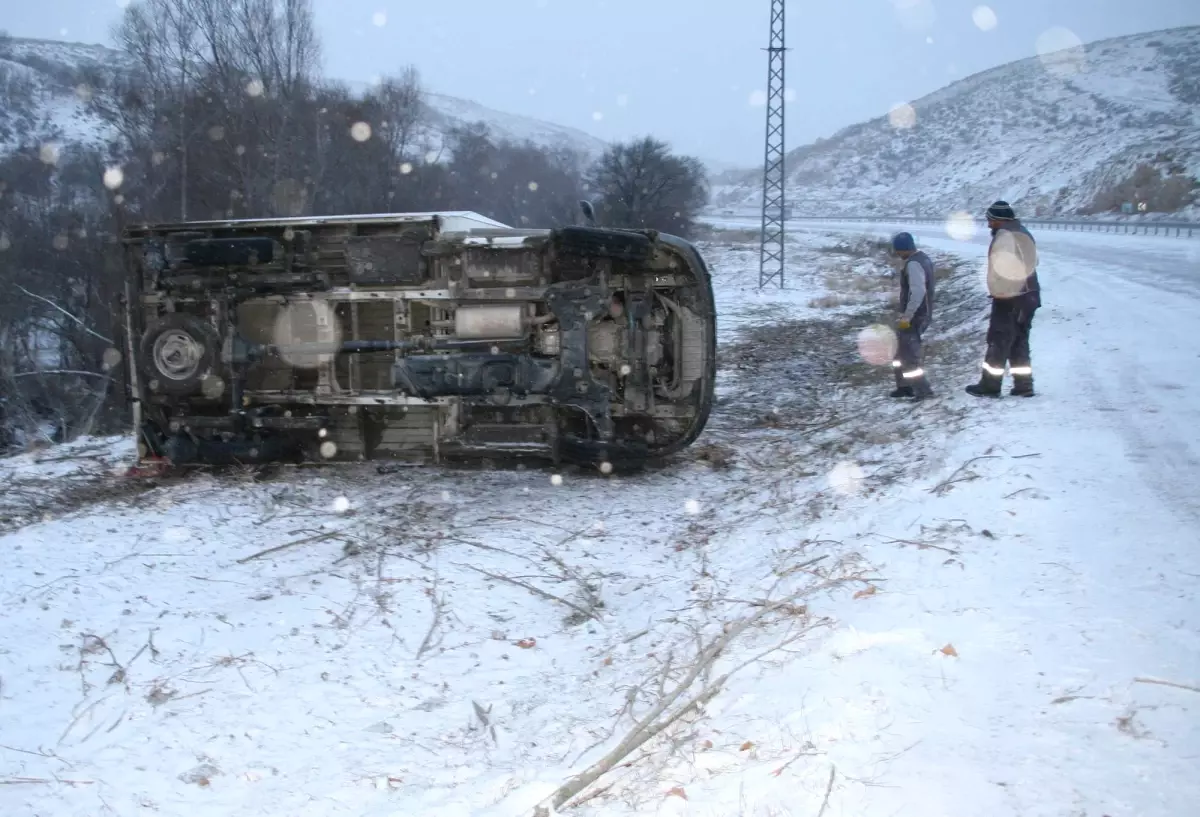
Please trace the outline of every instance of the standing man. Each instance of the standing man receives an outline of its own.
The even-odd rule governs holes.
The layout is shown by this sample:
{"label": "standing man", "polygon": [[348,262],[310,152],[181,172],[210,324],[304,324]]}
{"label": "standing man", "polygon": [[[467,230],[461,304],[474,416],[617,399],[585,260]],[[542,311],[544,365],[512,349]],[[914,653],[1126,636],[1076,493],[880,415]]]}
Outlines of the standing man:
{"label": "standing man", "polygon": [[905,231],[893,236],[892,249],[902,260],[899,307],[901,313],[896,325],[897,347],[896,356],[892,363],[896,386],[889,396],[893,398],[911,397],[919,401],[933,394],[922,367],[921,335],[931,322],[932,317],[935,283],[933,261],[922,251],[917,250],[913,236]]}
{"label": "standing man", "polygon": [[1041,306],[1040,287],[1037,274],[1038,254],[1034,238],[1017,218],[1012,207],[1006,201],[996,201],[987,211],[988,225],[993,237],[988,254],[987,285],[992,304],[987,337],[987,348],[980,381],[967,387],[965,391],[974,396],[998,397],[1001,393],[1006,362],[1013,377],[1012,396],[1032,397],[1034,393],[1029,338],[1034,313]]}

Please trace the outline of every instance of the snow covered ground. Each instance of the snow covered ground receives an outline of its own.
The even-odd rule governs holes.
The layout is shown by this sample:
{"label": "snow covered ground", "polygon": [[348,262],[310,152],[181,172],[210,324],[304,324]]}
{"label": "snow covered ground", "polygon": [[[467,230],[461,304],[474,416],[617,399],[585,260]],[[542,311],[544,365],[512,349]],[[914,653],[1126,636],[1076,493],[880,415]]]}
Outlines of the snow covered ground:
{"label": "snow covered ground", "polygon": [[[890,372],[863,362],[858,330],[885,315],[887,281],[852,233],[890,234],[890,225],[823,225],[793,235],[789,291],[756,293],[757,253],[738,233],[717,234],[706,246],[719,290],[722,350],[719,405],[707,434],[688,455],[665,467],[617,478],[544,470],[410,470],[381,475],[368,466],[287,473],[268,479],[230,473],[104,493],[125,443],[92,440],[67,461],[68,448],[0,462],[0,511],[9,519],[0,554],[0,815],[521,815],[624,742],[628,748],[568,812],[585,815],[1055,815],[1183,817],[1200,801],[1200,646],[1198,498],[1200,242],[1084,234],[1041,235],[1045,304],[1033,332],[1038,398],[975,403],[962,393],[982,352],[981,239],[956,242],[934,227],[912,230],[949,270],[952,254],[971,263],[942,282],[945,304],[927,365],[940,398],[918,408],[885,401]],[[638,724],[662,731],[637,746]]]}

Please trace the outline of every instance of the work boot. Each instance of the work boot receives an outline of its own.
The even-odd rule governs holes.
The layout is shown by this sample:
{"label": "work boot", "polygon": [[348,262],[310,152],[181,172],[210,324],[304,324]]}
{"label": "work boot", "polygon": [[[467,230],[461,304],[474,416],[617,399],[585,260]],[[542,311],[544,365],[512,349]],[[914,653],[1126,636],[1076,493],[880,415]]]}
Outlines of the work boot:
{"label": "work boot", "polygon": [[912,387],[907,385],[899,386],[887,395],[892,399],[899,399],[913,397],[914,395],[914,391]]}
{"label": "work boot", "polygon": [[1014,377],[1013,384],[1010,390],[1010,396],[1027,397],[1032,397],[1035,395],[1033,381],[1031,377]]}
{"label": "work boot", "polygon": [[980,382],[966,386],[966,392],[972,396],[989,397],[997,397],[1001,396],[1002,386],[1002,379],[984,372],[981,376]]}
{"label": "work boot", "polygon": [[918,401],[933,397],[934,393],[928,381],[924,377],[920,377],[913,385],[912,389],[914,398]]}

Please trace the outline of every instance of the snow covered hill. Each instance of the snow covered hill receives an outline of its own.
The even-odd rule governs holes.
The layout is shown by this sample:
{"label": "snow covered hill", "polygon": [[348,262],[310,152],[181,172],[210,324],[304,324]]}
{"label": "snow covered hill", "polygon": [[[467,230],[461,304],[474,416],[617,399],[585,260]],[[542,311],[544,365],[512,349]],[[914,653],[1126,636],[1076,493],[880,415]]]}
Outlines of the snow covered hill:
{"label": "snow covered hill", "polygon": [[[1173,171],[1192,177],[1200,175],[1200,27],[1188,27],[1111,39],[1036,56],[976,74],[873,120],[845,128],[827,139],[793,150],[788,157],[788,195],[797,215],[882,213],[943,216],[960,208],[976,212],[998,197],[1013,201],[1029,214],[1052,215],[1089,211],[1098,196],[1130,178],[1138,164],[1149,163],[1165,177]],[[722,208],[758,206],[761,198],[761,169],[714,180],[714,203]],[[1186,213],[1200,218],[1200,209],[1194,204]]]}
{"label": "snow covered hill", "polygon": [[[89,90],[85,77],[87,70],[111,71],[125,59],[121,52],[99,45],[15,38],[0,41],[0,99],[9,102],[0,106],[0,153],[13,148],[18,142],[58,140],[65,142],[102,144],[108,136],[106,125],[86,109]],[[591,157],[599,154],[607,143],[582,131],[532,118],[498,111],[475,102],[429,91],[425,96],[430,122],[425,135],[436,150],[445,134],[455,126],[484,121],[496,137],[557,148],[566,147]],[[359,94],[371,87],[365,83],[346,83]]]}

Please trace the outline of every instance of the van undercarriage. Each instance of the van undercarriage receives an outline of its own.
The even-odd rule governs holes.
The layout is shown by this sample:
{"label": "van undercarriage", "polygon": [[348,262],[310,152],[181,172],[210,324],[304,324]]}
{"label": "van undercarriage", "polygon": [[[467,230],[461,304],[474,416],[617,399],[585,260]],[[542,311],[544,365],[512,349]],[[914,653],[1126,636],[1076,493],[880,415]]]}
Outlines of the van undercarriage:
{"label": "van undercarriage", "polygon": [[161,458],[180,465],[384,459],[429,462],[458,457],[499,459],[524,456],[601,465],[638,462],[671,454],[691,444],[702,431],[711,407],[715,372],[715,313],[707,268],[697,249],[682,239],[649,231],[572,227],[550,230],[516,230],[468,212],[147,225],[128,229],[123,238],[131,275],[126,325],[128,366],[142,459]]}

